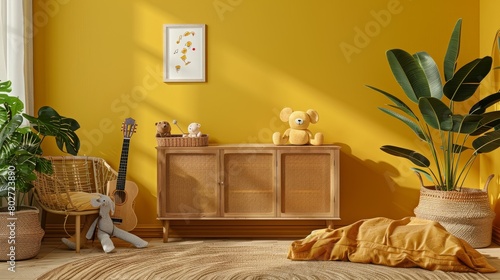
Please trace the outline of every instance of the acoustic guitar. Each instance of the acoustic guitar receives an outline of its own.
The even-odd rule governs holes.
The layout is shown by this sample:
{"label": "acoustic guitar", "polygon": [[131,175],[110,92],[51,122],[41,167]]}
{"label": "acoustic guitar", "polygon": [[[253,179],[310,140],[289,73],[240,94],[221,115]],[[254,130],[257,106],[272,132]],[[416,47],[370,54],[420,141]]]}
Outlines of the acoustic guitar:
{"label": "acoustic guitar", "polygon": [[138,192],[138,187],[134,182],[126,180],[127,165],[130,140],[133,134],[136,130],[135,120],[131,118],[126,118],[122,125],[123,143],[117,180],[108,181],[107,188],[107,194],[115,201],[115,210],[111,217],[113,222],[117,227],[126,231],[132,231],[137,225],[137,217],[134,210],[135,202]]}

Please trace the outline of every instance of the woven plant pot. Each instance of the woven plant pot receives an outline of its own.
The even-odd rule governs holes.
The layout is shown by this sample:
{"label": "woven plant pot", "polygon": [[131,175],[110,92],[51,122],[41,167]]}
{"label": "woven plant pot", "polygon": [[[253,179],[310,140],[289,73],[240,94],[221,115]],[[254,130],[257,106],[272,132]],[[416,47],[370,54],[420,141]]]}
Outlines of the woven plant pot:
{"label": "woven plant pot", "polygon": [[436,190],[432,187],[424,186],[421,187],[419,204],[414,210],[416,217],[439,222],[447,231],[469,243],[472,247],[477,248],[487,247],[491,244],[492,232],[492,225],[495,214],[492,210],[489,202],[487,188],[492,176],[490,176],[487,181],[484,190],[476,189],[464,188],[460,191],[442,191]]}
{"label": "woven plant pot", "polygon": [[[0,261],[15,261],[29,259],[35,257],[39,252],[44,232],[40,225],[39,216],[39,209],[32,207],[25,207],[21,210],[16,211],[13,216],[5,207],[0,209],[0,232]],[[15,250],[11,250],[11,246],[15,246]]]}

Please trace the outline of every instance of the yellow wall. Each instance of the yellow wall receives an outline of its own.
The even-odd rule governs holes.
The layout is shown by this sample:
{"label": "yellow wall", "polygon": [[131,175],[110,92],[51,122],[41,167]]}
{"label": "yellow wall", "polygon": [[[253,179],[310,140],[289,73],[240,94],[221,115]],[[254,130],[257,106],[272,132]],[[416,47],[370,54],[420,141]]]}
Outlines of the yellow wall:
{"label": "yellow wall", "polygon": [[[341,224],[348,224],[360,219],[381,216],[396,218],[412,215],[418,200],[418,182],[407,161],[389,156],[378,149],[381,145],[392,144],[418,148],[413,135],[403,125],[379,111],[376,107],[388,103],[385,98],[366,88],[365,84],[376,86],[403,97],[391,74],[385,58],[385,51],[392,48],[401,48],[411,52],[426,50],[441,64],[452,28],[458,18],[463,18],[461,63],[476,58],[479,51],[479,5],[452,0],[440,1],[383,0],[361,1],[316,0],[312,1],[266,0],[34,0],[35,49],[35,106],[51,105],[63,115],[73,117],[80,122],[81,154],[103,157],[117,169],[123,140],[119,125],[127,117],[133,117],[138,123],[137,133],[131,138],[127,178],[137,183],[140,189],[136,208],[140,225],[156,225],[156,158],[155,121],[177,119],[183,129],[191,122],[200,122],[213,143],[270,143],[273,131],[284,131],[286,126],[277,119],[281,108],[288,106],[298,110],[315,109],[320,113],[320,122],[310,127],[313,132],[324,132],[326,142],[341,145]],[[168,23],[203,23],[207,25],[207,83],[162,83],[162,25]],[[56,153],[53,145],[45,145],[46,154]],[[475,184],[478,179],[473,173],[469,180]]]}
{"label": "yellow wall", "polygon": [[[481,0],[480,5],[480,46],[480,56],[491,55],[493,58],[493,62],[496,67],[500,66],[500,50],[498,50],[498,45],[494,45],[497,32],[500,31],[500,19],[498,16],[498,11],[500,7],[500,3],[498,1],[488,0]],[[481,158],[481,178],[484,179],[490,174],[495,174],[496,176],[489,186],[490,196],[494,209],[497,215],[494,221],[495,232],[500,232],[500,204],[496,203],[500,196],[500,172],[498,167],[500,166],[500,151],[497,150]],[[499,70],[495,70],[491,73],[487,87],[483,87],[481,94],[485,95],[500,90],[500,74]],[[500,105],[497,104],[496,110],[500,110]]]}

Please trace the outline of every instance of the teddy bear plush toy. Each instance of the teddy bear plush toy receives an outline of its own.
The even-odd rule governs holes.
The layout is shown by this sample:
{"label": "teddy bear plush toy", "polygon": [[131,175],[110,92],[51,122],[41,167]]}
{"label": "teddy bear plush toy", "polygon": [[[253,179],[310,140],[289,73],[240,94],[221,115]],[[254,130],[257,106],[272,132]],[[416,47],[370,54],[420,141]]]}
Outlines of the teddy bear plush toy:
{"label": "teddy bear plush toy", "polygon": [[201,124],[197,123],[190,123],[188,127],[188,132],[187,136],[186,134],[183,136],[188,137],[201,137],[202,135],[201,131],[200,130]]}
{"label": "teddy bear plush toy", "polygon": [[143,248],[148,246],[148,242],[134,235],[115,226],[114,225],[110,216],[110,211],[114,214],[115,205],[114,201],[108,196],[99,194],[99,197],[91,199],[91,205],[94,207],[99,207],[99,216],[92,224],[86,235],[87,240],[92,238],[96,230],[97,232],[97,236],[101,243],[104,252],[108,253],[114,250],[115,247],[111,239],[112,236],[119,238],[132,244],[138,248]]}
{"label": "teddy bear plush toy", "polygon": [[171,135],[171,128],[170,124],[166,121],[160,121],[155,123],[157,132],[156,133],[156,137],[167,137]]}
{"label": "teddy bear plush toy", "polygon": [[286,107],[280,113],[280,119],[284,122],[288,122],[290,127],[282,134],[276,131],[273,135],[273,143],[276,145],[283,145],[289,143],[293,145],[304,145],[308,144],[315,145],[319,145],[323,144],[323,133],[317,133],[313,136],[312,132],[308,128],[311,123],[313,124],[319,122],[319,115],[314,109],[310,109],[305,112],[303,111],[293,111],[292,108]]}

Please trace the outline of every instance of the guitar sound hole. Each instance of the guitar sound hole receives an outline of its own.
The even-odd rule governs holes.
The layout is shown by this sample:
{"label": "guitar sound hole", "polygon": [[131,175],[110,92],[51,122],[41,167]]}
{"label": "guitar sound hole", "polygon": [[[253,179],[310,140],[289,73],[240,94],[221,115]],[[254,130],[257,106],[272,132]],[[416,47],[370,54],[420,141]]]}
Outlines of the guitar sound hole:
{"label": "guitar sound hole", "polygon": [[114,196],[115,204],[118,205],[125,203],[126,199],[126,192],[121,190],[117,190],[114,192]]}

